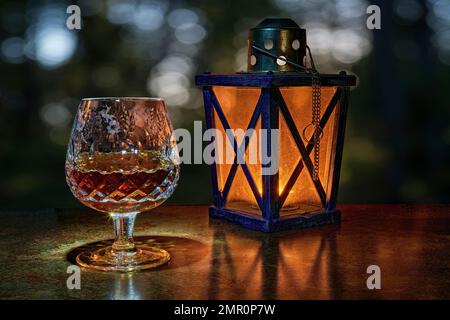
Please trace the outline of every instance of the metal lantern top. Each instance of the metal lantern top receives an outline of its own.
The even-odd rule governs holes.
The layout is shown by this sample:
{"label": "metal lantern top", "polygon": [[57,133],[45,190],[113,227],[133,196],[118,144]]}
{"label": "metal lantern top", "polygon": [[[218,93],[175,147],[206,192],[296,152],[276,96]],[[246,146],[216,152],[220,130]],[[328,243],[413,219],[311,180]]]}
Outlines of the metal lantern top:
{"label": "metal lantern top", "polygon": [[[255,27],[250,29],[248,37],[248,60],[247,66],[248,72],[265,72],[269,71],[280,72],[292,72],[299,71],[295,64],[305,67],[306,46],[306,30],[299,27],[296,22],[290,19],[280,18],[269,18],[264,20]],[[288,61],[293,63],[286,63]]]}

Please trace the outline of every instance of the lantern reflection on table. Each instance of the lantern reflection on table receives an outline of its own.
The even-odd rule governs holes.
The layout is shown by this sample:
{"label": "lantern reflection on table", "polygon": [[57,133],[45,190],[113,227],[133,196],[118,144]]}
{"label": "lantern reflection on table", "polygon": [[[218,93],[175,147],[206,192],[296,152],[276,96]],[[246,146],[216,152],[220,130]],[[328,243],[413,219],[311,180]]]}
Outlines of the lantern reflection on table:
{"label": "lantern reflection on table", "polygon": [[[211,166],[212,170],[214,205],[210,207],[210,215],[239,223],[249,228],[264,231],[273,231],[294,227],[304,227],[339,222],[340,214],[336,207],[336,201],[344,137],[349,87],[355,84],[356,78],[343,72],[334,75],[317,73],[310,53],[310,68],[305,62],[307,56],[306,31],[289,19],[266,19],[250,31],[248,43],[248,71],[234,74],[204,74],[196,76],[196,84],[203,87],[206,122],[208,128],[216,128],[230,143],[235,156],[232,162],[221,161]],[[224,144],[216,144],[216,159],[224,159],[229,147]],[[243,129],[248,135],[236,135],[227,133],[231,130]],[[253,154],[255,144],[259,155],[257,161],[248,161]],[[265,153],[271,159],[270,163],[264,160]],[[269,170],[276,163],[277,170]]]}

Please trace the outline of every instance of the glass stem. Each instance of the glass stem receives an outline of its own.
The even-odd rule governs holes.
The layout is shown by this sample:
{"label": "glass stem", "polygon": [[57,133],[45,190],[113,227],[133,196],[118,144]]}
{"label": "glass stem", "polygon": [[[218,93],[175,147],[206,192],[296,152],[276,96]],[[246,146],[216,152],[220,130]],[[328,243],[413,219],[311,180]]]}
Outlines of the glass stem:
{"label": "glass stem", "polygon": [[110,215],[113,220],[115,233],[115,240],[112,246],[112,250],[114,254],[122,254],[126,255],[136,253],[136,248],[133,239],[133,234],[134,224],[137,213],[118,214],[114,213]]}

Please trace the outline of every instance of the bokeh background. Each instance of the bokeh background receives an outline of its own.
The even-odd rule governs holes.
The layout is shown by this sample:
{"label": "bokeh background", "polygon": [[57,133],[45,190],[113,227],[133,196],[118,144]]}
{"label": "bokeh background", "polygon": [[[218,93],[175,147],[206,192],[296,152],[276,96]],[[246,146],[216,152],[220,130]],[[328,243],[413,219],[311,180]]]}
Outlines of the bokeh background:
{"label": "bokeh background", "polygon": [[[307,37],[318,68],[322,72],[345,70],[359,76],[359,85],[352,92],[339,198],[341,202],[364,203],[414,202],[421,203],[450,202],[450,0],[405,0],[381,1],[351,0],[221,0],[216,1],[158,0],[11,1],[1,0],[0,8],[0,208],[70,207],[81,206],[70,193],[64,179],[64,159],[73,118],[80,98],[94,96],[160,96],[166,99],[175,127],[192,129],[194,120],[204,120],[201,93],[194,85],[194,75],[207,70],[218,72],[234,72],[246,69],[246,31],[265,17],[290,17],[307,30]],[[180,184],[171,201],[186,203],[208,203],[211,197],[209,170],[206,165],[183,165]],[[78,4],[82,14],[82,30],[72,32],[66,28],[67,8],[71,4]],[[366,26],[366,8],[370,3],[381,6],[381,30],[368,30]]]}

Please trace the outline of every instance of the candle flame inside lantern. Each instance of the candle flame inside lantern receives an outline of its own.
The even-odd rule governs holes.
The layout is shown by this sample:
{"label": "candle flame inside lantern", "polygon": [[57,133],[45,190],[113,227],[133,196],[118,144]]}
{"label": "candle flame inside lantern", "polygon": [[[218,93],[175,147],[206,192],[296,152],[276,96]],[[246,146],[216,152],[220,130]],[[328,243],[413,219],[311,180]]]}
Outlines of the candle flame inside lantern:
{"label": "candle flame inside lantern", "polygon": [[[257,182],[257,186],[259,194],[262,195],[262,186],[260,181],[258,184]],[[278,194],[281,195],[284,189],[284,186],[279,186],[278,189]],[[290,189],[289,194],[293,194],[294,192],[294,190],[291,190]],[[282,183],[280,184],[284,185],[286,184]]]}

